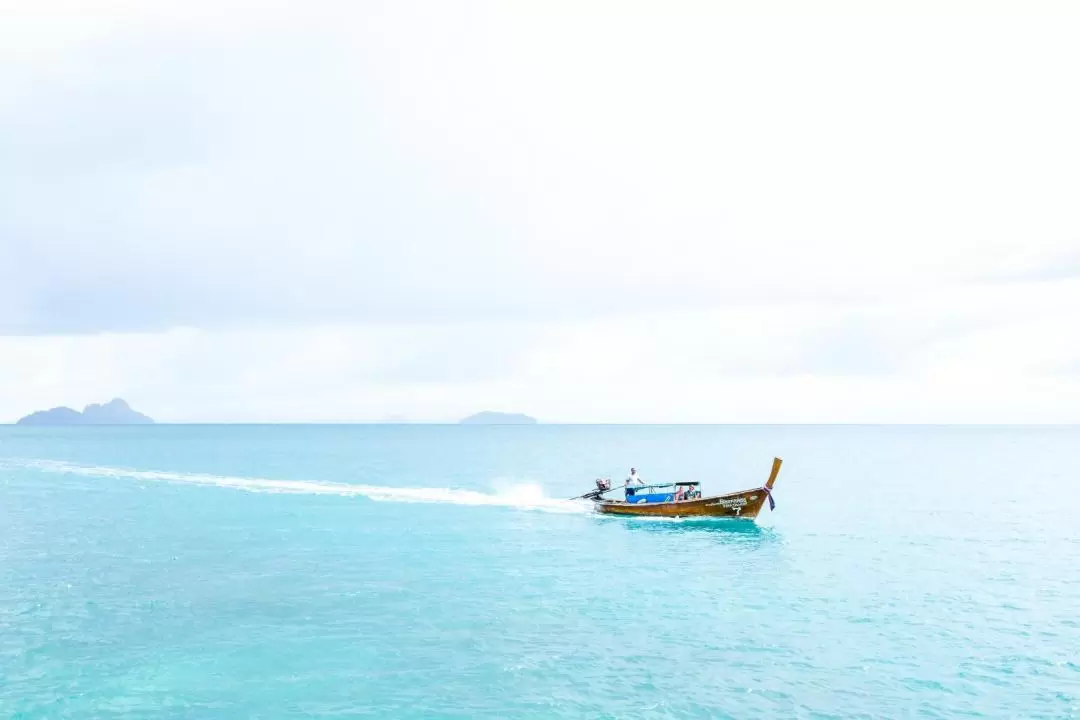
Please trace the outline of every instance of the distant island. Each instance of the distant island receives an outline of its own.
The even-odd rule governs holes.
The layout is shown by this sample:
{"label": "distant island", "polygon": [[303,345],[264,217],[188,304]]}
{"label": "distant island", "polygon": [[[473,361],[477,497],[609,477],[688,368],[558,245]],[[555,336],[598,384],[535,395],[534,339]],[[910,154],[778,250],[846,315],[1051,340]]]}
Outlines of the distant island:
{"label": "distant island", "polygon": [[37,411],[18,420],[16,425],[38,426],[103,425],[153,424],[153,419],[132,409],[124,400],[117,398],[105,404],[90,404],[81,412],[68,407],[57,407],[49,410]]}
{"label": "distant island", "polygon": [[537,424],[537,420],[527,415],[518,413],[506,413],[489,411],[485,411],[474,414],[459,421],[459,424],[488,425],[526,425]]}

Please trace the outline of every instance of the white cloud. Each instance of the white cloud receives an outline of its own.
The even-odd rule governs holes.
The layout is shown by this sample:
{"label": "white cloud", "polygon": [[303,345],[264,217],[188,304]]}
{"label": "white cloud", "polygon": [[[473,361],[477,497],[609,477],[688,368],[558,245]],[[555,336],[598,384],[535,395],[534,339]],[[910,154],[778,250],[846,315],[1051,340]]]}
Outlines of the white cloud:
{"label": "white cloud", "polygon": [[49,404],[77,404],[119,394],[168,420],[363,420],[399,413],[436,420],[491,406],[569,420],[1076,421],[1077,332],[1071,318],[1080,304],[1072,268],[1080,242],[1074,199],[1080,196],[1080,97],[1075,92],[1080,18],[1062,3],[897,3],[892,5],[763,3],[521,4],[161,2],[118,2],[0,4],[0,335],[0,368],[17,382],[0,384],[0,408],[12,416]]}
{"label": "white cloud", "polygon": [[445,421],[485,408],[527,411],[551,421],[607,422],[1080,422],[1080,376],[1069,368],[1080,355],[1080,336],[1071,320],[1080,302],[1080,281],[1048,283],[1038,293],[1011,283],[878,306],[773,305],[564,321],[414,325],[346,325],[209,331],[184,329],[164,333],[0,338],[0,376],[19,379],[0,389],[0,404],[14,415],[54,404],[80,404],[120,395],[165,421],[376,421],[400,414],[414,420]]}

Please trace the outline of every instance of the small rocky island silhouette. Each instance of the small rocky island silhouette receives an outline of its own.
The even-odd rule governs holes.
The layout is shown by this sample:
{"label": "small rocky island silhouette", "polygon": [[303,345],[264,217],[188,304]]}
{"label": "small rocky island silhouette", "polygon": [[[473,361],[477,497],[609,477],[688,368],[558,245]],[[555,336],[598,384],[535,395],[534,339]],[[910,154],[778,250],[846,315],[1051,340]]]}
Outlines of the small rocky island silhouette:
{"label": "small rocky island silhouette", "polygon": [[523,425],[538,424],[536,419],[527,415],[519,413],[506,413],[489,411],[485,411],[474,414],[459,421],[459,424],[490,425]]}
{"label": "small rocky island silhouette", "polygon": [[24,417],[17,421],[16,425],[41,426],[150,424],[155,422],[149,417],[132,409],[124,400],[117,398],[105,404],[88,404],[82,412],[63,406],[48,410],[38,411]]}

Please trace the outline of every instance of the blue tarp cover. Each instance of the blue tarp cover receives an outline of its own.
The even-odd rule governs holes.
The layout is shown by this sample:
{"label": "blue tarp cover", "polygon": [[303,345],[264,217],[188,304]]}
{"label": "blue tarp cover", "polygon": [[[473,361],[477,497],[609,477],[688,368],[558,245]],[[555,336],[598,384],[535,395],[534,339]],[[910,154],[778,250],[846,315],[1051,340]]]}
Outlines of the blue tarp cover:
{"label": "blue tarp cover", "polygon": [[653,494],[638,494],[632,495],[626,498],[626,501],[630,503],[643,503],[666,502],[670,502],[674,500],[674,493],[655,493]]}

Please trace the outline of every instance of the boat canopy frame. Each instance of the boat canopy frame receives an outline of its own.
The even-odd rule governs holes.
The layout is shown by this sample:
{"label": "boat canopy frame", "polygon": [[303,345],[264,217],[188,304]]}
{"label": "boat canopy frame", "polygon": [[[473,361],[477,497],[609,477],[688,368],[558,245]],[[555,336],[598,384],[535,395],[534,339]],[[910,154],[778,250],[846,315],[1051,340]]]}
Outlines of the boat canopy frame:
{"label": "boat canopy frame", "polygon": [[695,487],[700,486],[700,481],[685,481],[683,482],[676,482],[660,484],[652,484],[640,485],[632,484],[621,486],[616,486],[610,489],[614,490],[628,488],[632,488],[635,492],[643,490],[668,488],[675,487],[684,487],[688,486]]}

